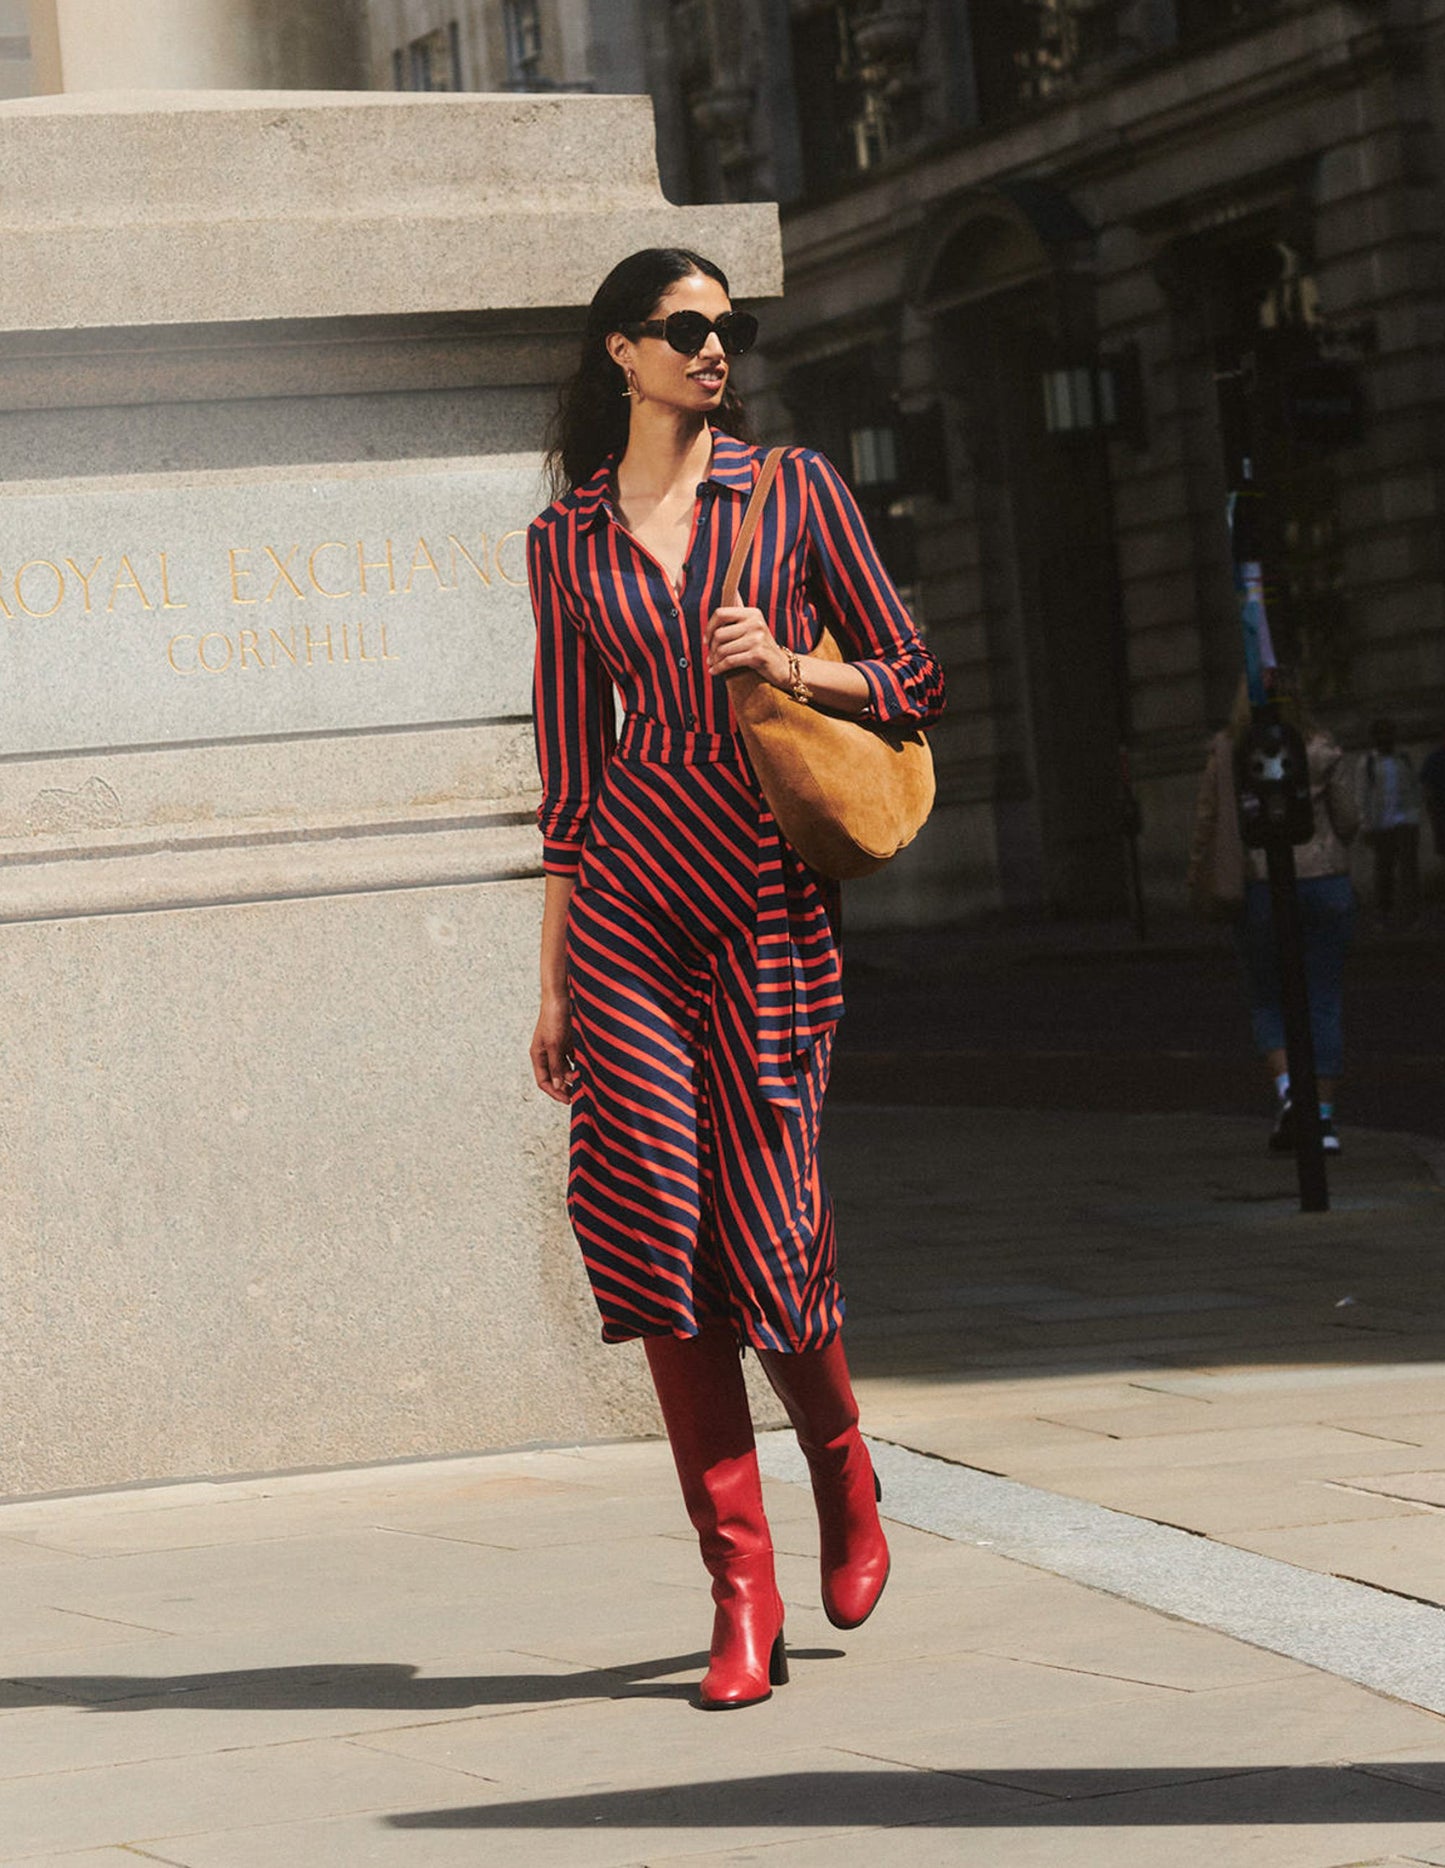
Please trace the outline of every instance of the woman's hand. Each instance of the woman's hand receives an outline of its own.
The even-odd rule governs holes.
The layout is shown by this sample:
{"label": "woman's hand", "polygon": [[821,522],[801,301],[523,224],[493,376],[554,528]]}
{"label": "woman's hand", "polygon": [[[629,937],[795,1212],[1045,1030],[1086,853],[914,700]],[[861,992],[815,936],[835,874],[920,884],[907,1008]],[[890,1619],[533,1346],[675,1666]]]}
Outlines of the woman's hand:
{"label": "woman's hand", "polygon": [[572,1041],[570,1008],[565,997],[548,996],[544,999],[530,1047],[530,1056],[537,1086],[552,1100],[565,1104],[570,1102],[575,1088],[576,1070]]}
{"label": "woman's hand", "polygon": [[726,675],[745,669],[751,669],[777,688],[789,687],[789,667],[787,657],[760,610],[738,605],[719,608],[708,621],[706,631],[709,675]]}

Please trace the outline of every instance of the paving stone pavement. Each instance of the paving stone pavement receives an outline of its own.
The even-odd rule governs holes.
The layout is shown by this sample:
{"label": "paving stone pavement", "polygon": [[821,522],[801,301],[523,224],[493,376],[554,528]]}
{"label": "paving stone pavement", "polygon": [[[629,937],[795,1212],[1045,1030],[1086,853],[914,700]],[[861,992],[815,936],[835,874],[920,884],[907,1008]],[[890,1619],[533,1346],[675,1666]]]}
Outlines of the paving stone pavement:
{"label": "paving stone pavement", "polygon": [[[0,1506],[0,1860],[72,1868],[413,1868],[725,1864],[964,1864],[964,1868],[1313,1868],[1445,1862],[1445,1724],[1403,1672],[1393,1698],[1332,1671],[1331,1626],[1360,1646],[1361,1601],[1433,1621],[1445,1592],[1445,1302],[1439,1276],[1445,1195],[1407,1138],[1356,1134],[1335,1173],[1336,1211],[1307,1219],[1294,1212],[1289,1166],[1259,1154],[1257,1125],[1229,1119],[840,1107],[828,1124],[859,1391],[901,1514],[917,1455],[976,1501],[1007,1497],[1010,1544],[991,1548],[967,1514],[934,1531],[891,1524],[896,1574],[874,1619],[841,1636],[820,1613],[811,1504],[801,1484],[769,1478],[794,1677],[766,1706],[719,1718],[690,1706],[711,1612],[665,1447],[658,1442],[487,1453],[365,1470],[216,1480]],[[1318,1602],[1311,1663],[1213,1628],[1208,1561],[1231,1550],[1268,1557],[1299,1599]],[[1172,1614],[1129,1599],[1128,1580],[1079,1581],[1096,1519],[1070,1500],[1127,1515],[1121,1548],[1168,1549],[1180,1586]]]}

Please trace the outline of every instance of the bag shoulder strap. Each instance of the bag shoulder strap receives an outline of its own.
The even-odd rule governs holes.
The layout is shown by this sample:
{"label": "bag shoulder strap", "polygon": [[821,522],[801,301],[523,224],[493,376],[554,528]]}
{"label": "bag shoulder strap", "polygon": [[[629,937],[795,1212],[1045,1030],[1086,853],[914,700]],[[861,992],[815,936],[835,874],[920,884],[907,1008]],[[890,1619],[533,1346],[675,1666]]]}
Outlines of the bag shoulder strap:
{"label": "bag shoulder strap", "polygon": [[744,514],[738,536],[729,561],[723,585],[721,600],[723,607],[738,604],[741,577],[774,479],[784,452],[783,448],[774,448],[766,455]]}

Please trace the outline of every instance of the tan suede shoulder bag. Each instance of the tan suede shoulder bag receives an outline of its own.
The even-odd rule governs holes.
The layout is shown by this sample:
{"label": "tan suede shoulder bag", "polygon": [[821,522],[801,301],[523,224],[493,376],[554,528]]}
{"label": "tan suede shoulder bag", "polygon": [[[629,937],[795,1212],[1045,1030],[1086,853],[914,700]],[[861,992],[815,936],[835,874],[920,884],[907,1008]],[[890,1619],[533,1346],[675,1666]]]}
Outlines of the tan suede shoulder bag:
{"label": "tan suede shoulder bag", "polygon": [[[878,870],[915,838],[931,812],[935,791],[933,759],[923,734],[915,728],[871,724],[800,702],[750,669],[728,675],[731,709],[767,803],[786,839],[814,871],[839,881],[857,878]],[[722,605],[738,605],[740,580],[783,450],[775,448],[766,456],[743,519],[723,584]],[[833,662],[847,659],[827,628],[809,654]]]}

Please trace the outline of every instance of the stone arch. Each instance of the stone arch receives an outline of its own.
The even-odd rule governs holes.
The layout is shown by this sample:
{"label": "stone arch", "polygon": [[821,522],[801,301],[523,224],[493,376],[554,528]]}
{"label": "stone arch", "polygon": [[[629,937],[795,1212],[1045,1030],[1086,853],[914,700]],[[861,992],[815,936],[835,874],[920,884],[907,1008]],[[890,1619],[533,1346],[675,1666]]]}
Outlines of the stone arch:
{"label": "stone arch", "polygon": [[959,194],[925,231],[911,255],[905,278],[905,297],[923,316],[931,315],[1049,279],[1075,269],[1092,243],[1092,230],[1071,200],[1045,183],[1022,178]]}

